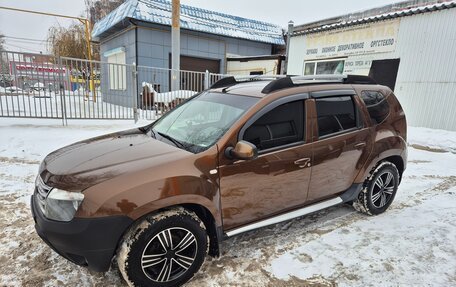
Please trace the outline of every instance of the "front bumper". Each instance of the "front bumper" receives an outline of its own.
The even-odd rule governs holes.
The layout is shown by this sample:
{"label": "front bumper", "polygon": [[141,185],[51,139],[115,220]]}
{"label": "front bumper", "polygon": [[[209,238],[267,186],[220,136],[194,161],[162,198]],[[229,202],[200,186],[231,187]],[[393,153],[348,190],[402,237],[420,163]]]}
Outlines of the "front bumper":
{"label": "front bumper", "polygon": [[129,227],[133,220],[126,216],[112,216],[100,218],[75,218],[69,222],[61,222],[47,219],[42,213],[35,201],[35,195],[31,196],[31,208],[35,224],[35,228],[38,234],[46,244],[59,254],[77,265],[87,266],[91,270],[98,272],[103,272],[108,271],[119,241],[124,231]]}

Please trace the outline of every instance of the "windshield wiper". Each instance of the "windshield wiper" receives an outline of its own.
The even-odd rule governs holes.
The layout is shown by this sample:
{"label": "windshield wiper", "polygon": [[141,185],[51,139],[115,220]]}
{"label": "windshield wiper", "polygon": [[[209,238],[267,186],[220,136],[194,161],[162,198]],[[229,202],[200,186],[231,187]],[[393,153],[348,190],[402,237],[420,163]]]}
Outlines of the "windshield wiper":
{"label": "windshield wiper", "polygon": [[157,131],[158,134],[164,138],[168,139],[170,141],[178,147],[180,147],[184,149],[186,149],[186,147],[183,143],[172,137],[168,135]]}

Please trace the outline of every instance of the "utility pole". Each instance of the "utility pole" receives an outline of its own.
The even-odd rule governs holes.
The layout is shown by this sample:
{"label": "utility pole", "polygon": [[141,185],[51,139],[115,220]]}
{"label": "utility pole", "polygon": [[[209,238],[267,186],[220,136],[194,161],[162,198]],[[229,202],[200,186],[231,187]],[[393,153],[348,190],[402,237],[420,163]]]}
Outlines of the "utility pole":
{"label": "utility pole", "polygon": [[172,66],[171,64],[172,70],[172,87],[171,87],[173,91],[180,89],[180,77],[179,73],[180,67],[180,0],[172,0],[172,28],[171,32],[172,48],[171,54],[172,60],[171,58]]}
{"label": "utility pole", "polygon": [[290,20],[288,23],[287,41],[286,44],[286,54],[285,65],[284,74],[288,74],[288,68],[289,58],[290,46],[291,36],[294,30],[294,22]]}
{"label": "utility pole", "polygon": [[94,78],[95,75],[93,71],[92,54],[91,42],[90,25],[90,21],[87,19],[83,20],[85,21],[80,20],[85,26],[86,43],[88,51],[88,56],[90,71],[90,80],[89,89],[92,90],[92,94],[93,100],[95,103],[97,101],[97,97],[96,92]]}

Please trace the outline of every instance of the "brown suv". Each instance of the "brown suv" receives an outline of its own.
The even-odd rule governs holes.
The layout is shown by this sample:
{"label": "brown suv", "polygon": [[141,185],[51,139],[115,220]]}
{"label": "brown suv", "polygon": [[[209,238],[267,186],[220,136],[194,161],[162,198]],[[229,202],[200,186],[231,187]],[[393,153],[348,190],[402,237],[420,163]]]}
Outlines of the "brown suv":
{"label": "brown suv", "polygon": [[220,255],[220,241],[237,234],[297,217],[342,203],[352,203],[356,209],[372,215],[384,212],[393,201],[406,163],[406,119],[400,104],[390,89],[376,84],[367,76],[330,76],[251,78],[241,82],[231,77],[220,80],[210,89],[193,97],[148,126],[106,135],[76,143],[49,154],[41,164],[31,204],[37,232],[48,245],[68,260],[96,271],[107,271],[115,254],[121,274],[131,286],[178,286],[189,280],[202,264],[207,253],[213,256]]}

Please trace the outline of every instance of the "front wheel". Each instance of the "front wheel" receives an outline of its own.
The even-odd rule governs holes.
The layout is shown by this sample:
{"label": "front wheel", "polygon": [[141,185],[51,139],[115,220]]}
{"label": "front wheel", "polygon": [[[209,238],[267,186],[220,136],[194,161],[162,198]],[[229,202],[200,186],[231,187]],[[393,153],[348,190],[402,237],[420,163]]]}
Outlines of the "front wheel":
{"label": "front wheel", "polygon": [[117,254],[117,260],[119,268],[124,278],[130,286],[180,286],[192,278],[204,262],[208,247],[208,238],[204,225],[197,215],[183,208],[175,208],[170,210],[148,216],[129,230],[125,236]]}
{"label": "front wheel", "polygon": [[398,188],[400,176],[396,167],[393,163],[385,161],[379,164],[370,175],[366,181],[363,189],[360,193],[357,199],[353,204],[354,208],[359,211],[371,215],[376,215],[384,212],[391,204],[394,199]]}

